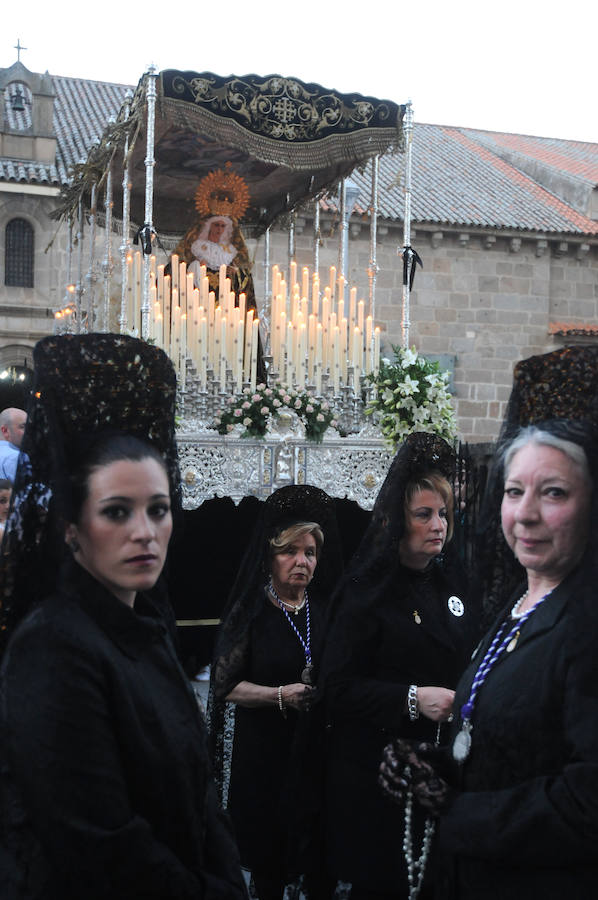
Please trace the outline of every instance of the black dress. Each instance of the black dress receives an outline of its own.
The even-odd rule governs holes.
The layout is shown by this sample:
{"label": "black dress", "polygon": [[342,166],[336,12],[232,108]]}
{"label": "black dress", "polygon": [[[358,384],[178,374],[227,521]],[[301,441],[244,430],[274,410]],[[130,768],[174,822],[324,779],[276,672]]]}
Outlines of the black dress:
{"label": "black dress", "polygon": [[[329,677],[327,690],[330,720],[327,789],[327,843],[329,872],[333,879],[352,884],[354,896],[376,892],[393,898],[408,897],[408,880],[403,852],[404,810],[385,799],[376,781],[384,747],[393,738],[435,741],[438,725],[422,716],[413,723],[404,711],[409,684],[439,686],[453,689],[471,654],[476,618],[466,604],[463,579],[445,572],[442,563],[433,562],[424,574],[398,566],[392,587],[368,611],[368,617],[350,621],[351,612],[342,612],[328,636],[329,645],[353,635],[351,651],[341,669]],[[419,856],[425,820],[414,808],[414,855]],[[455,595],[463,602],[463,615],[451,613],[448,600]]]}
{"label": "black dress", "polygon": [[33,900],[242,900],[245,891],[230,826],[218,803],[210,774],[203,721],[172,644],[173,623],[168,605],[155,588],[151,595],[138,595],[134,611],[120,601],[72,561],[56,593],[30,614],[15,631],[4,656],[1,685],[1,795],[4,886],[0,896]]}
{"label": "black dress", "polygon": [[[237,705],[235,709],[235,724],[228,808],[231,815],[243,865],[253,871],[271,870],[279,862],[282,877],[286,857],[290,810],[288,806],[292,789],[290,782],[293,771],[294,739],[300,716],[307,715],[288,708],[285,719],[277,706],[249,708]],[[302,645],[283,612],[267,599],[262,588],[263,607],[250,626],[250,636],[240,679],[261,685],[274,687],[301,681],[301,673],[305,666],[305,655]],[[312,656],[317,659],[321,633],[321,614],[318,604],[310,601],[310,627]],[[296,615],[290,616],[305,641],[307,626],[306,606]]]}

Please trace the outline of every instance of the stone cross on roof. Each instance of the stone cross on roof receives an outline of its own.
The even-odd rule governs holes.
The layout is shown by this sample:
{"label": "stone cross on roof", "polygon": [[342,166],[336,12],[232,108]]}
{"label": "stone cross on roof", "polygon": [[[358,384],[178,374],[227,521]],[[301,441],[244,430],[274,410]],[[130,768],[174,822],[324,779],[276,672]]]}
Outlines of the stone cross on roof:
{"label": "stone cross on roof", "polygon": [[18,38],[17,43],[17,45],[14,45],[14,49],[17,49],[17,61],[21,62],[20,61],[20,51],[25,50],[29,49],[21,45],[20,44],[20,38]]}

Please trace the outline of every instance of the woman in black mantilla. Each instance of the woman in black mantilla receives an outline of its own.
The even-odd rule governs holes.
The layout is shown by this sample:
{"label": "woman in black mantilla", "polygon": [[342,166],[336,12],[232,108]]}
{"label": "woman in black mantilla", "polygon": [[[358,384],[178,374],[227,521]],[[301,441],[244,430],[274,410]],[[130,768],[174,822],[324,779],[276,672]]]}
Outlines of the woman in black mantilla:
{"label": "woman in black mantilla", "polygon": [[[444,440],[429,434],[411,434],[398,452],[376,501],[371,522],[346,575],[335,605],[334,620],[329,628],[322,672],[330,725],[327,783],[327,849],[329,873],[337,885],[337,897],[364,898],[415,898],[420,879],[414,863],[420,856],[429,857],[432,831],[415,809],[410,820],[384,797],[376,784],[382,749],[392,735],[435,742],[443,739],[452,708],[453,690],[472,650],[476,617],[465,602],[465,576],[449,541],[453,526],[452,481],[455,469],[455,454]],[[429,871],[418,896],[428,896]]]}
{"label": "woman in black mantilla", "polygon": [[[333,500],[314,486],[290,486],[275,491],[264,503],[262,517],[240,569],[223,620],[214,658],[209,712],[211,733],[216,755],[215,766],[233,822],[244,868],[250,870],[259,900],[281,900],[288,873],[288,841],[295,812],[296,789],[302,772],[295,739],[300,718],[308,710],[316,681],[321,652],[325,608],[342,569]],[[233,726],[230,720],[231,704],[235,704]]]}
{"label": "woman in black mantilla", "polygon": [[35,384],[23,446],[31,465],[17,470],[14,505],[5,532],[0,573],[2,637],[0,783],[2,896],[33,900],[243,900],[246,894],[230,826],[219,805],[209,766],[204,722],[176,654],[174,621],[160,577],[180,499],[174,424],[176,381],[166,354],[142,341],[115,335],[65,335],[42,340],[34,350]]}
{"label": "woman in black mantilla", "polygon": [[[478,548],[480,570],[477,580],[486,606],[494,620],[457,687],[451,745],[452,767],[430,767],[425,748],[389,747],[381,774],[391,793],[402,803],[408,779],[418,801],[432,814],[442,813],[439,846],[448,859],[438,896],[444,900],[521,900],[595,897],[598,872],[598,606],[595,593],[598,582],[598,353],[595,348],[567,348],[517,364],[514,387],[485,501],[485,529]],[[411,778],[405,779],[404,764],[410,765]],[[451,786],[437,776],[439,770]]]}

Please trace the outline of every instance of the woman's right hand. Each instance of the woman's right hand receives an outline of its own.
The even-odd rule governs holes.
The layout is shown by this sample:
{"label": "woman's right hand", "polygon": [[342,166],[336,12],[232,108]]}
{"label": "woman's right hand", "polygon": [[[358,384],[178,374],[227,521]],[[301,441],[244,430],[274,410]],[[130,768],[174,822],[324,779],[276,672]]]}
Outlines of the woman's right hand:
{"label": "woman's right hand", "polygon": [[440,687],[431,686],[417,687],[417,695],[418,707],[420,714],[435,722],[440,722],[448,720],[452,713],[455,691]]}
{"label": "woman's right hand", "polygon": [[313,688],[300,682],[284,685],[282,687],[282,700],[284,706],[300,710],[304,710],[309,709],[313,695]]}

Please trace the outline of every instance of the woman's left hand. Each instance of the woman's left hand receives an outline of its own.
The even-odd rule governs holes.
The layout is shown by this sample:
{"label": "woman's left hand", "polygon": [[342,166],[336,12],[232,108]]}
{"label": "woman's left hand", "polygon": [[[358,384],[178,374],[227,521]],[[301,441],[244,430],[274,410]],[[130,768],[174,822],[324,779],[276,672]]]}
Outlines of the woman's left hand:
{"label": "woman's left hand", "polygon": [[446,781],[439,776],[436,771],[422,756],[433,755],[437,749],[434,745],[425,743],[413,744],[405,740],[397,739],[386,746],[379,772],[379,783],[383,791],[396,802],[404,805],[407,789],[411,788],[416,801],[429,815],[436,817],[442,813],[450,803],[452,798],[452,790]]}
{"label": "woman's left hand", "polygon": [[285,706],[300,710],[305,710],[309,709],[313,698],[313,693],[314,689],[310,686],[300,682],[282,686],[282,699]]}

